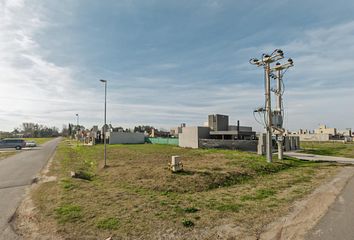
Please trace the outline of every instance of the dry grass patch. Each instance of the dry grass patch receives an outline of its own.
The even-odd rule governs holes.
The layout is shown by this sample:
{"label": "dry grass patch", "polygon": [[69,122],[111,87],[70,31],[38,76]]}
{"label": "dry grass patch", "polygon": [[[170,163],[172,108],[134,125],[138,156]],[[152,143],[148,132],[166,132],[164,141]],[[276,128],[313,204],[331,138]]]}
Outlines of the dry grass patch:
{"label": "dry grass patch", "polygon": [[[34,200],[40,211],[38,218],[43,227],[55,225],[59,233],[67,239],[102,239],[111,235],[122,238],[135,239],[155,239],[160,238],[169,239],[213,239],[219,228],[231,223],[243,230],[243,234],[257,237],[265,224],[288,211],[291,203],[309,193],[329,176],[337,171],[336,165],[328,163],[307,162],[291,159],[268,164],[263,157],[250,153],[227,150],[204,150],[186,149],[163,145],[122,145],[108,146],[108,169],[102,169],[103,146],[85,147],[72,145],[67,141],[60,145],[52,165],[50,173],[59,176],[59,181],[55,183],[45,183],[33,194]],[[174,175],[167,169],[167,165],[172,155],[182,155],[185,171]],[[73,179],[68,176],[72,170],[85,172],[93,177],[89,180]]]}

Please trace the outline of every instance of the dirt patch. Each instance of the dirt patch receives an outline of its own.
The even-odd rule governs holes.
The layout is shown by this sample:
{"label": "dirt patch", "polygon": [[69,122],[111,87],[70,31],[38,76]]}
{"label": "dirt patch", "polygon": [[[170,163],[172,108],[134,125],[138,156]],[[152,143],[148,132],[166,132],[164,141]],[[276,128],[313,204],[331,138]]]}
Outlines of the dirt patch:
{"label": "dirt patch", "polygon": [[303,239],[306,233],[315,226],[317,222],[321,219],[327,211],[329,207],[336,199],[338,195],[354,175],[354,167],[346,167],[341,171],[329,182],[319,187],[307,198],[294,204],[294,208],[292,212],[269,225],[264,233],[262,234],[260,239],[268,240],[293,239]]}

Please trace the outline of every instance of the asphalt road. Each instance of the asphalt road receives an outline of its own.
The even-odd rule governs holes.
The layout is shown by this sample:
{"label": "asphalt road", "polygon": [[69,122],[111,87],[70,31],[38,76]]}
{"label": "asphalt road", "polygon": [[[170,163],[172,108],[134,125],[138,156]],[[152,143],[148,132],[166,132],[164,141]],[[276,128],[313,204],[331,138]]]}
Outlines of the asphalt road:
{"label": "asphalt road", "polygon": [[[354,240],[354,178],[351,178],[347,184],[341,192],[337,197],[334,203],[330,206],[328,210],[325,214],[319,221],[314,228],[313,228],[305,235],[305,240],[333,240],[337,239],[344,240]],[[294,152],[287,152],[286,155],[306,160],[313,161],[331,161],[348,164],[354,164],[354,159],[339,157],[324,156],[320,155],[309,154]]]}
{"label": "asphalt road", "polygon": [[29,187],[33,182],[33,180],[42,168],[43,168],[54,153],[57,145],[61,138],[57,138],[50,141],[39,147],[29,150],[25,150],[15,155],[0,161],[0,240],[7,240],[20,239],[13,231],[9,223],[12,217],[24,196],[27,187]]}
{"label": "asphalt road", "polygon": [[339,157],[329,156],[319,155],[311,154],[296,152],[284,152],[284,155],[310,161],[316,161],[335,162],[349,164],[354,164],[354,159],[352,158]]}
{"label": "asphalt road", "polygon": [[326,214],[321,219],[315,227],[310,231],[308,233],[305,238],[307,240],[331,240],[335,239],[346,240],[354,240],[354,177],[348,183],[336,200],[330,207]]}

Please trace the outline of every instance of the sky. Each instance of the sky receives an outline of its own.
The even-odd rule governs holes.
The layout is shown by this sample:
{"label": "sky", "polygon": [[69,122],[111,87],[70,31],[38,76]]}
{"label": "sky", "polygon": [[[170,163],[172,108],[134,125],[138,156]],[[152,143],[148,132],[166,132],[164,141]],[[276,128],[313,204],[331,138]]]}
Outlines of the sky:
{"label": "sky", "polygon": [[251,57],[260,58],[263,53],[269,53],[278,48],[283,50],[286,58],[291,57],[294,61],[294,67],[290,68],[284,76],[285,127],[292,130],[303,129],[314,129],[320,124],[341,129],[354,127],[354,1],[346,0],[329,1],[319,0],[306,1],[274,0],[181,0],[176,1],[160,0],[45,0],[0,0],[0,131],[11,131],[23,122],[32,122],[62,128],[63,124],[76,123],[76,112],[80,117],[80,123],[88,128],[94,125],[102,125],[104,113],[104,87],[99,79],[107,79],[107,122],[115,126],[131,127],[144,124],[166,129],[185,123],[190,126],[201,125],[207,120],[207,115],[215,113],[230,115],[230,125],[240,119],[241,125],[251,126],[258,131],[263,129],[253,117],[253,110],[264,105],[264,70],[248,63]]}

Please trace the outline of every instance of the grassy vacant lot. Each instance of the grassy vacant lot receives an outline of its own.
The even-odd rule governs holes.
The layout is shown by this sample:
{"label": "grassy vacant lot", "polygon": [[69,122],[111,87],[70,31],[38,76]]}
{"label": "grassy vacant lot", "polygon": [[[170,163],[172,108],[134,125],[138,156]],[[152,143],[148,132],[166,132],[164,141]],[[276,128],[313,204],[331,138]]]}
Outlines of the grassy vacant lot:
{"label": "grassy vacant lot", "polygon": [[323,155],[334,156],[339,156],[351,158],[354,158],[354,143],[350,143],[330,142],[301,142],[301,147],[303,152],[313,154]]}
{"label": "grassy vacant lot", "polygon": [[[263,157],[250,153],[228,150],[217,150],[185,149],[173,146],[161,145],[108,145],[108,168],[102,170],[103,145],[91,147],[79,146],[69,141],[63,141],[59,147],[48,174],[59,176],[57,181],[44,183],[33,193],[33,199],[38,211],[36,218],[44,231],[50,232],[54,229],[66,239],[104,239],[112,235],[119,239],[217,239],[216,231],[239,231],[245,236],[258,236],[266,224],[288,211],[291,203],[307,194],[327,178],[337,172],[338,166],[328,163],[305,162],[292,159],[268,164]],[[179,155],[183,157],[185,171],[177,174],[172,173],[166,168],[172,155]],[[86,180],[69,177],[72,170],[79,171]],[[238,226],[231,228],[226,226]]]}
{"label": "grassy vacant lot", "polygon": [[47,142],[48,141],[52,140],[54,138],[23,138],[27,141],[34,141],[38,144],[36,145],[41,145]]}

